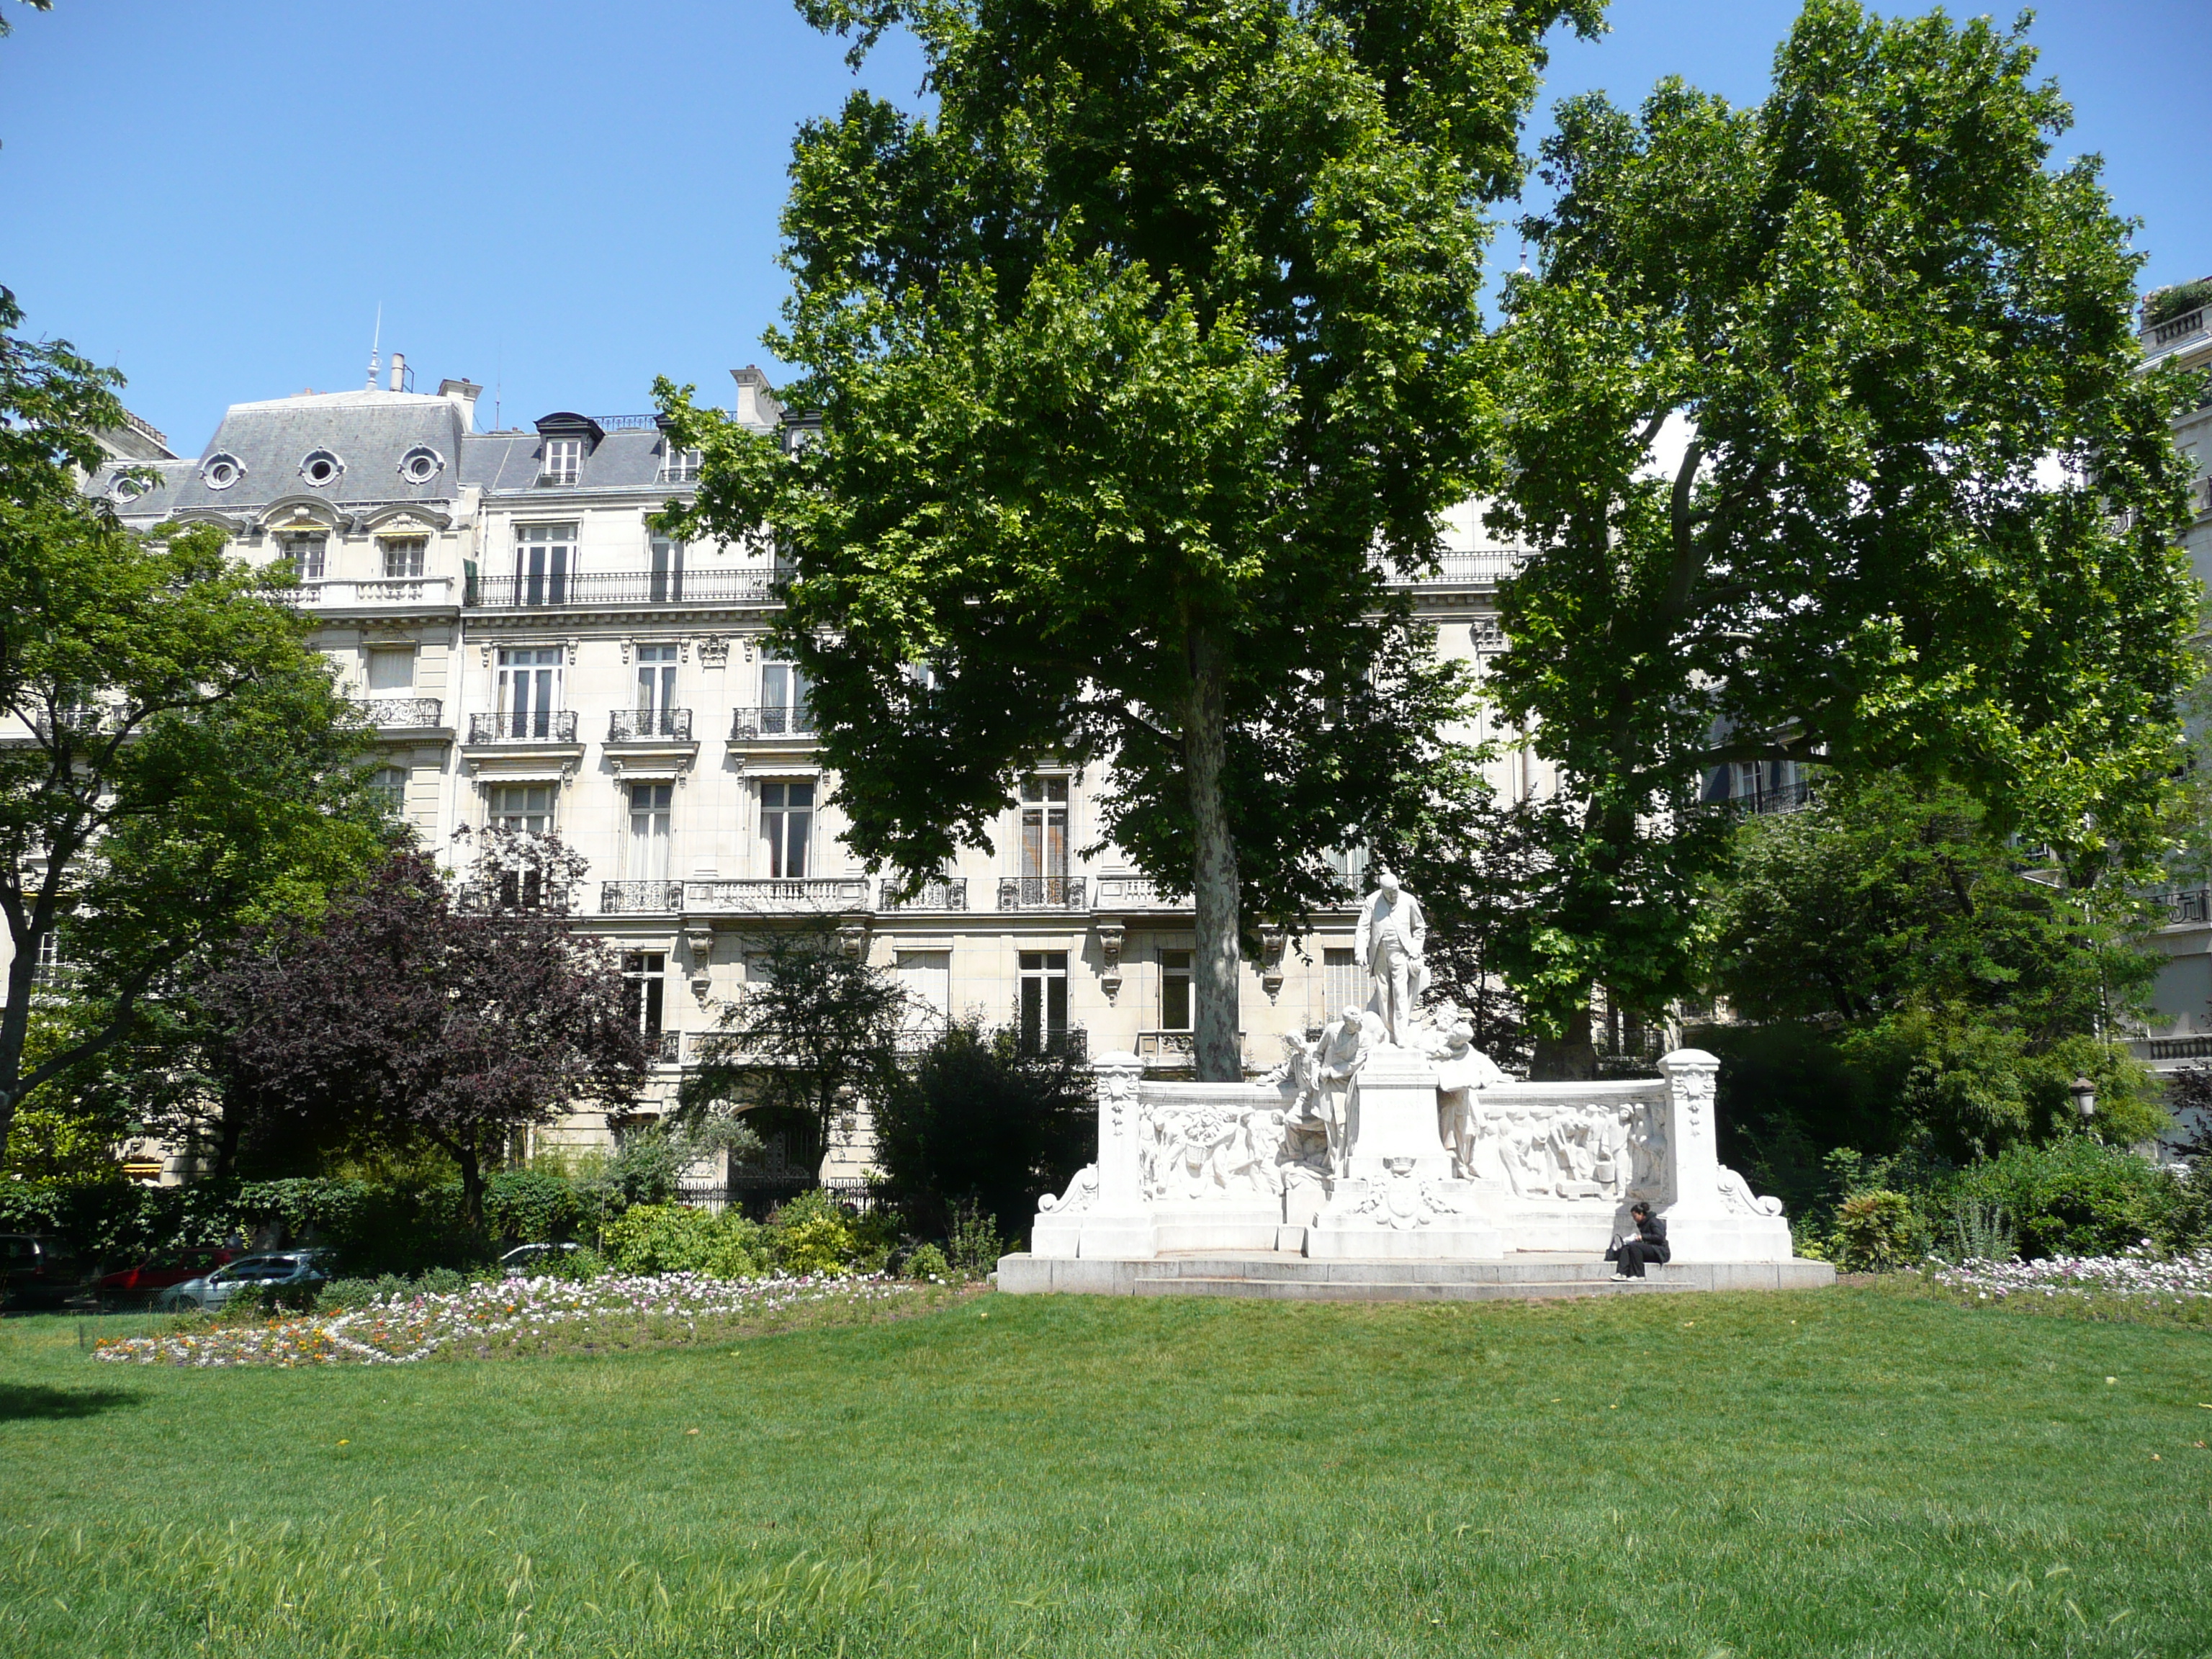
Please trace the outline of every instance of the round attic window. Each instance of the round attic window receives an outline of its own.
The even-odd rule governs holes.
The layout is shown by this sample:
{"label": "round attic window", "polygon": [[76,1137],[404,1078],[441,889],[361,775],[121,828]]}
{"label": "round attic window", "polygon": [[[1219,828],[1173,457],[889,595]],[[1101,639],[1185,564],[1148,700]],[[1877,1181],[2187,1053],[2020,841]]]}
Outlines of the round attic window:
{"label": "round attic window", "polygon": [[399,473],[408,483],[419,485],[429,483],[446,465],[443,458],[435,451],[426,447],[418,447],[407,452],[399,464]]}
{"label": "round attic window", "polygon": [[146,486],[143,482],[126,474],[114,478],[111,494],[118,501],[127,502],[134,501],[144,493]]}
{"label": "round attic window", "polygon": [[318,488],[325,488],[336,483],[345,470],[343,462],[329,450],[319,449],[310,453],[302,462],[300,470],[301,476],[309,485]]}
{"label": "round attic window", "polygon": [[208,489],[217,491],[225,490],[235,484],[244,474],[244,466],[235,457],[227,453],[219,453],[210,458],[204,465],[202,471],[203,482]]}

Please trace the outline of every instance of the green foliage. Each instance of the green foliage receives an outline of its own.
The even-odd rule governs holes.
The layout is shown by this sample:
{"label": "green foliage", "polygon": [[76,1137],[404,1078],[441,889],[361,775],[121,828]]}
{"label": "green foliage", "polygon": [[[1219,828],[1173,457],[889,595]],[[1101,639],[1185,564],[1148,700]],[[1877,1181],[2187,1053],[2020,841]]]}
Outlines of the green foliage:
{"label": "green foliage", "polygon": [[[1981,20],[1872,16],[1850,0],[1811,0],[1775,57],[1771,94],[1744,109],[1668,79],[1632,116],[1594,94],[1565,102],[1543,158],[1557,204],[1528,226],[1542,244],[1541,276],[1509,283],[1503,341],[1511,477],[1492,524],[1538,551],[1502,592],[1508,651],[1490,681],[1498,707],[1559,769],[1542,882],[1509,969],[1540,1025],[1570,1031],[1596,982],[1647,1008],[1691,988],[1699,887],[1726,862],[1729,839],[1692,796],[1705,769],[1736,762],[1815,763],[1837,775],[1954,778],[1987,806],[1991,835],[2049,846],[2069,889],[2085,890],[2101,870],[2129,874],[2160,849],[2197,599],[2177,549],[2185,486],[2167,423],[2192,392],[2178,374],[2142,374],[2130,315],[2140,255],[2100,185],[2095,157],[2046,165],[2071,114],[2023,37]],[[1650,465],[1662,429],[1684,445]],[[2055,485],[2038,471],[2054,455],[2069,469]]]}
{"label": "green foliage", "polygon": [[1951,1259],[1959,1261],[1978,1261],[2002,1262],[2017,1259],[2019,1253],[2017,1236],[2002,1206],[1994,1201],[1963,1194],[1954,1198],[1949,1208],[1948,1244]]}
{"label": "green foliage", "polygon": [[965,1201],[980,1206],[1005,1234],[1018,1237],[1026,1231],[1042,1193],[1060,1191],[1093,1153],[1097,1122],[1087,1067],[1069,1054],[1024,1048],[1012,1029],[988,1031],[973,1018],[954,1022],[896,1077],[875,1110],[876,1156],[890,1188],[897,1192],[923,1231],[941,1236],[950,1231],[956,1206]]}
{"label": "green foliage", "polygon": [[720,1278],[750,1278],[767,1273],[774,1264],[765,1231],[732,1207],[717,1214],[701,1209],[671,1204],[635,1205],[605,1225],[600,1246],[607,1260],[619,1271],[632,1273],[696,1272]]}
{"label": "green foliage", "polygon": [[519,1243],[550,1243],[572,1238],[584,1214],[574,1184],[562,1176],[527,1170],[509,1170],[495,1175],[487,1181],[484,1202],[486,1226],[493,1237]]}
{"label": "green foliage", "polygon": [[1481,372],[1482,203],[1512,192],[1522,174],[1516,139],[1555,21],[1595,32],[1593,0],[1441,0],[1404,5],[1006,6],[975,0],[807,0],[811,19],[860,33],[859,54],[894,22],[910,31],[927,64],[931,109],[915,117],[865,93],[799,133],[784,224],[794,291],[770,346],[804,372],[784,396],[820,425],[792,454],[658,386],[679,439],[705,453],[698,501],[678,526],[691,536],[772,536],[792,567],[781,635],[813,680],[812,707],[856,854],[919,878],[997,833],[1015,775],[1041,754],[1114,763],[1101,828],[1154,878],[1195,897],[1198,1069],[1234,1078],[1234,979],[1246,913],[1294,914],[1338,897],[1323,856],[1412,796],[1448,751],[1426,723],[1458,684],[1411,647],[1376,556],[1411,571],[1433,562],[1440,515],[1467,497],[1486,468],[1492,412]]}
{"label": "green foliage", "polygon": [[1834,1259],[1840,1269],[1851,1272],[1884,1272],[1899,1268],[1916,1258],[1917,1227],[1912,1204],[1904,1194],[1886,1189],[1852,1194],[1838,1206],[1833,1228]]}
{"label": "green foliage", "polygon": [[1960,1195],[1997,1205],[2012,1223],[2021,1255],[2031,1261],[2049,1256],[2118,1255],[2148,1242],[2164,1247],[2185,1247],[2206,1241],[2181,1233],[2192,1219],[2184,1182],[2134,1153],[2109,1146],[2087,1135],[2075,1135],[2045,1146],[2016,1146],[1963,1172],[1956,1188]]}
{"label": "green foliage", "polygon": [[788,1274],[840,1275],[850,1270],[859,1256],[859,1244],[852,1218],[837,1200],[819,1188],[809,1189],[779,1207],[769,1227],[776,1267]]}
{"label": "green foliage", "polygon": [[909,1253],[902,1263],[901,1275],[908,1279],[947,1281],[952,1276],[952,1269],[944,1252],[934,1243],[925,1243]]}
{"label": "green foliage", "polygon": [[2141,306],[2143,324],[2153,326],[2172,320],[2212,303],[2212,276],[2154,289],[2144,296]]}
{"label": "green foliage", "polygon": [[981,1279],[996,1269],[1000,1256],[1006,1253],[1006,1244],[999,1231],[994,1217],[980,1206],[970,1203],[958,1206],[953,1218],[948,1252],[952,1268],[964,1278]]}

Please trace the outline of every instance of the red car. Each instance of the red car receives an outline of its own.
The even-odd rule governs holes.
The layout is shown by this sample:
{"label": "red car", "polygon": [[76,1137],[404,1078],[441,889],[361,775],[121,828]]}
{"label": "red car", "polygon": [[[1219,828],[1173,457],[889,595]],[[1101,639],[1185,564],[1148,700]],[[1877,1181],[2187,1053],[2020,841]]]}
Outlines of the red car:
{"label": "red car", "polygon": [[228,1247],[198,1247],[161,1253],[130,1267],[106,1274],[96,1281],[95,1292],[102,1299],[150,1298],[161,1290],[201,1277],[238,1258],[241,1253]]}

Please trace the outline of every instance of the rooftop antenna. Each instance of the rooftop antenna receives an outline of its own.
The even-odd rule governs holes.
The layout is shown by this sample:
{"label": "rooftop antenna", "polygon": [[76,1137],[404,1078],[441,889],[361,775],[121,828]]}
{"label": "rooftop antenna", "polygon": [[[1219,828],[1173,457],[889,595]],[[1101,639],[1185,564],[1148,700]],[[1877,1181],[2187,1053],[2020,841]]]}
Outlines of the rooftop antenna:
{"label": "rooftop antenna", "polygon": [[1530,276],[1532,273],[1528,264],[1528,246],[1524,236],[1521,244],[1519,268],[1516,274],[1522,276]]}
{"label": "rooftop antenna", "polygon": [[495,349],[495,421],[493,430],[503,430],[501,415],[503,386],[503,339],[497,343]]}
{"label": "rooftop antenna", "polygon": [[373,337],[372,351],[368,370],[367,390],[376,391],[380,368],[380,322],[381,306],[380,301],[377,306],[374,332]]}

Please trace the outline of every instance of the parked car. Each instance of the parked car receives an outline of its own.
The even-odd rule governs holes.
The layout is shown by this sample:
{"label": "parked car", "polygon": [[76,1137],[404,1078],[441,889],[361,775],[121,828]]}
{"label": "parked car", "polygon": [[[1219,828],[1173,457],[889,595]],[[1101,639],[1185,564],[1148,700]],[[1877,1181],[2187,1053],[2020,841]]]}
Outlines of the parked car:
{"label": "parked car", "polygon": [[159,1291],[154,1303],[157,1308],[176,1310],[196,1309],[210,1312],[218,1310],[243,1286],[315,1286],[327,1281],[326,1263],[330,1252],[313,1249],[259,1253],[242,1257],[204,1274]]}
{"label": "parked car", "polygon": [[513,1279],[526,1277],[556,1268],[561,1259],[581,1248],[574,1242],[526,1243],[505,1253],[498,1259],[503,1277]]}
{"label": "parked car", "polygon": [[0,1234],[0,1305],[14,1309],[58,1308],[85,1289],[88,1273],[84,1264],[68,1243],[53,1236],[37,1234]]}
{"label": "parked car", "polygon": [[94,1284],[96,1295],[104,1301],[149,1300],[162,1291],[205,1275],[238,1259],[242,1252],[228,1247],[209,1245],[151,1255],[136,1265],[103,1275]]}

